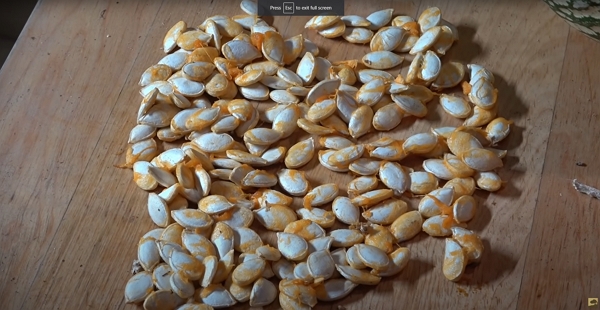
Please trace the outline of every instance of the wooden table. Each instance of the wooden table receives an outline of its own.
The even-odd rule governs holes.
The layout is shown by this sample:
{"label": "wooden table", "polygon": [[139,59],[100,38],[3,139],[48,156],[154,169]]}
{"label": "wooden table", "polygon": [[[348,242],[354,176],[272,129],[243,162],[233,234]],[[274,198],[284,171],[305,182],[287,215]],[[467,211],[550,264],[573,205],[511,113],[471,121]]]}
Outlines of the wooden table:
{"label": "wooden table", "polygon": [[[137,84],[140,74],[163,56],[161,41],[168,28],[181,19],[194,26],[212,14],[242,14],[237,1],[80,1],[40,0],[0,74],[1,111],[0,134],[0,309],[135,309],[123,301],[124,284],[131,275],[131,262],[136,256],[136,245],[141,235],[153,227],[145,207],[147,194],[131,182],[131,171],[114,168],[124,160],[128,131],[133,127],[140,98]],[[361,287],[343,301],[318,304],[320,309],[400,309],[584,309],[590,297],[600,297],[600,253],[598,227],[600,202],[576,192],[570,184],[573,178],[600,187],[600,165],[596,153],[600,146],[600,106],[598,100],[600,45],[563,23],[542,1],[456,1],[346,1],[346,14],[363,14],[388,7],[396,8],[396,13],[416,16],[428,6],[440,6],[444,17],[459,27],[460,40],[447,57],[467,63],[480,63],[494,72],[499,93],[500,115],[515,121],[511,135],[498,146],[510,150],[500,174],[507,183],[504,189],[494,194],[476,194],[481,205],[476,218],[468,225],[485,239],[486,252],[479,266],[468,267],[464,281],[458,284],[447,281],[441,271],[443,240],[420,236],[406,244],[414,254],[406,270],[393,279],[387,279],[375,287]],[[354,46],[339,40],[327,40],[302,28],[308,17],[275,17],[274,24],[286,37],[301,32],[324,49],[332,60],[360,58],[369,47]],[[399,137],[427,130],[431,125],[420,119],[392,135]],[[456,124],[433,103],[428,119],[436,124]],[[308,174],[316,179],[318,170],[314,169]]]}

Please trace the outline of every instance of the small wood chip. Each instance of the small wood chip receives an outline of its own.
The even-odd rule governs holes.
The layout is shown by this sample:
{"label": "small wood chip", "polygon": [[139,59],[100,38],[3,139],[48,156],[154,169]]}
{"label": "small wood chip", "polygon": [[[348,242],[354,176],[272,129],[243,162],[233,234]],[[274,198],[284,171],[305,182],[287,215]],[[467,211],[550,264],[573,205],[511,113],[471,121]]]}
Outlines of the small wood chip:
{"label": "small wood chip", "polygon": [[590,196],[597,199],[600,199],[600,190],[597,189],[579,182],[576,178],[573,181],[573,185],[577,191]]}

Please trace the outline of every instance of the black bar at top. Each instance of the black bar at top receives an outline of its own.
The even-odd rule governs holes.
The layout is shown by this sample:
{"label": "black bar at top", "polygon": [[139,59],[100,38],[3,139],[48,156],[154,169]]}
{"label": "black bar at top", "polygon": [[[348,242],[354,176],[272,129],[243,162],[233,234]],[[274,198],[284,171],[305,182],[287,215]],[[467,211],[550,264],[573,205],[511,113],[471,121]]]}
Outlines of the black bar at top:
{"label": "black bar at top", "polygon": [[314,16],[318,15],[327,16],[329,15],[344,16],[344,0],[258,0],[258,15],[261,16]]}

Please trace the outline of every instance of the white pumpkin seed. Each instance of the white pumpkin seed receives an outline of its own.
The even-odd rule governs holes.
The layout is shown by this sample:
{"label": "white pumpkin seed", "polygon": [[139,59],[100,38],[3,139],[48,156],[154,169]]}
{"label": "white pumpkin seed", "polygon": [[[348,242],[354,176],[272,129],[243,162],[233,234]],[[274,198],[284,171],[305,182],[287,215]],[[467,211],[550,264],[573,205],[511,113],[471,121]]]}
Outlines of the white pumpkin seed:
{"label": "white pumpkin seed", "polygon": [[[263,245],[262,239],[260,237],[255,231],[249,228],[245,227],[238,227],[232,226],[234,233],[234,249],[239,252],[246,253],[254,253],[257,248]],[[251,214],[253,212],[248,210]]]}
{"label": "white pumpkin seed", "polygon": [[342,299],[349,295],[358,285],[350,280],[343,278],[339,278],[337,279],[332,279],[326,280],[323,284],[316,287],[317,299],[320,301],[334,301]]}
{"label": "white pumpkin seed", "polygon": [[269,205],[254,211],[255,216],[258,221],[267,229],[273,231],[284,231],[287,225],[297,220],[297,216],[294,210],[284,205]]}
{"label": "white pumpkin seed", "polygon": [[370,208],[362,213],[363,217],[370,222],[377,224],[384,225],[389,225],[393,223],[398,217],[406,212],[408,208],[407,202],[397,199],[389,199],[378,204]]}
{"label": "white pumpkin seed", "polygon": [[422,198],[418,206],[418,210],[424,218],[429,218],[438,215],[442,215],[442,209],[448,210],[450,206],[454,200],[454,187],[443,188],[437,189],[431,192]]}
{"label": "white pumpkin seed", "polygon": [[310,185],[306,177],[304,172],[293,169],[280,169],[277,173],[279,183],[284,190],[293,196],[301,196],[305,195],[308,191]]}
{"label": "white pumpkin seed", "polygon": [[339,187],[334,183],[328,183],[316,187],[309,191],[304,197],[303,203],[305,208],[317,207],[322,206],[334,200],[338,196],[339,192]]}
{"label": "white pumpkin seed", "polygon": [[438,39],[441,33],[441,26],[433,26],[423,33],[415,43],[411,50],[410,49],[409,54],[414,55],[420,52],[424,52],[433,46]]}
{"label": "white pumpkin seed", "polygon": [[383,184],[390,189],[393,190],[395,195],[401,195],[410,188],[410,184],[411,180],[410,176],[407,170],[398,163],[385,161],[380,165],[378,173],[379,177]]}
{"label": "white pumpkin seed", "polygon": [[305,239],[296,235],[288,233],[282,232],[278,232],[277,235],[278,248],[283,256],[290,260],[295,261],[300,261],[306,258],[308,254],[308,244]]}
{"label": "white pumpkin seed", "polygon": [[349,166],[349,170],[359,175],[366,176],[371,176],[376,174],[379,170],[381,165],[381,161],[371,158],[359,158],[351,163]]}
{"label": "white pumpkin seed", "polygon": [[446,180],[450,180],[457,176],[451,171],[442,159],[428,159],[423,162],[423,169],[427,172],[432,174],[439,179]]}
{"label": "white pumpkin seed", "polygon": [[306,52],[300,61],[297,68],[296,72],[299,77],[303,80],[305,86],[312,82],[316,75],[316,70],[315,59],[312,53]]}
{"label": "white pumpkin seed", "polygon": [[410,258],[410,250],[404,247],[400,247],[393,252],[389,254],[389,263],[387,267],[382,270],[373,270],[372,273],[378,276],[383,277],[387,277],[395,275],[402,271],[406,266]]}
{"label": "white pumpkin seed", "polygon": [[261,307],[266,306],[272,303],[276,299],[278,295],[278,291],[276,287],[273,283],[269,281],[264,278],[260,278],[254,282],[249,300],[249,305],[252,307]]}
{"label": "white pumpkin seed", "polygon": [[201,300],[203,303],[213,307],[214,308],[227,308],[232,306],[236,304],[237,302],[225,287],[220,284],[212,284],[208,286],[208,287],[196,290],[195,297],[196,300]]}
{"label": "white pumpkin seed", "polygon": [[359,230],[353,229],[337,229],[332,231],[327,234],[333,238],[332,245],[334,247],[350,247],[356,244],[360,243],[364,240],[364,236]]}
{"label": "white pumpkin seed", "polygon": [[398,55],[392,52],[388,51],[375,51],[366,54],[361,60],[364,65],[370,68],[375,69],[383,70],[390,69],[399,65],[404,61],[404,57]]}
{"label": "white pumpkin seed", "polygon": [[349,266],[340,265],[336,265],[336,268],[341,275],[345,278],[357,284],[370,285],[376,285],[380,282],[381,278],[377,276],[370,274],[368,271],[355,269]]}
{"label": "white pumpkin seed", "polygon": [[390,226],[390,231],[394,236],[396,238],[397,242],[401,242],[409,240],[416,236],[420,232],[423,223],[423,219],[418,211],[410,211],[403,214],[394,221]]}
{"label": "white pumpkin seed", "polygon": [[371,25],[367,27],[372,30],[377,30],[391,22],[393,11],[394,13],[394,9],[389,8],[389,9],[380,10],[372,13],[367,16],[366,18],[371,24]]}
{"label": "white pumpkin seed", "polygon": [[445,248],[443,264],[442,270],[444,275],[448,280],[453,281],[458,281],[462,276],[464,272],[467,262],[465,255],[461,247],[457,242],[450,238],[445,238]]}
{"label": "white pumpkin seed", "polygon": [[501,188],[503,184],[502,180],[498,174],[492,171],[486,172],[476,172],[474,176],[476,183],[478,188],[491,192],[497,191]]}
{"label": "white pumpkin seed", "polygon": [[452,206],[454,220],[458,223],[464,223],[470,221],[474,217],[476,210],[477,206],[477,202],[473,196],[465,195],[460,197],[456,200]]}
{"label": "white pumpkin seed", "polygon": [[151,293],[147,296],[143,303],[143,308],[147,310],[158,310],[166,308],[173,309],[185,303],[185,299],[183,299],[173,292],[169,290],[159,290]]}

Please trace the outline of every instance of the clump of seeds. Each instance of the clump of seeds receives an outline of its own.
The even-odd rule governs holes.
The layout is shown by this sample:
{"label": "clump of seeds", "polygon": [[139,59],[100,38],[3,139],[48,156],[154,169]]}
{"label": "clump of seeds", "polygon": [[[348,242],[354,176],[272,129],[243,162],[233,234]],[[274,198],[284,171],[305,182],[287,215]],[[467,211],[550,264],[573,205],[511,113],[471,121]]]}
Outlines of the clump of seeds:
{"label": "clump of seeds", "polygon": [[[333,61],[319,56],[319,47],[301,35],[286,38],[257,16],[256,3],[245,0],[240,5],[245,14],[233,16],[214,15],[193,29],[181,20],[166,33],[162,47],[166,55],[143,73],[139,82],[142,101],[137,114],[137,125],[130,131],[125,167],[133,169],[134,182],[148,193],[147,211],[157,227],[140,238],[134,274],[125,286],[126,302],[143,304],[144,309],[213,309],[248,302],[250,307],[263,307],[278,299],[282,309],[309,309],[319,302],[343,299],[359,285],[377,285],[382,278],[399,274],[410,260],[409,248],[398,246],[423,231],[431,236],[446,238],[442,272],[449,281],[459,281],[467,264],[479,262],[484,248],[478,235],[466,227],[478,210],[474,190],[496,191],[502,187],[502,181],[496,172],[507,152],[493,147],[508,136],[512,122],[497,116],[497,95],[492,72],[479,65],[439,60],[459,38],[456,28],[443,18],[438,7],[429,7],[416,20],[409,16],[393,16],[393,9],[380,10],[367,16],[314,16],[305,27],[327,38],[341,37],[350,43],[369,44],[371,51],[359,60]],[[385,137],[367,143],[359,139],[374,131],[387,132],[397,127],[405,117],[424,118],[428,113],[427,103],[437,97],[445,113],[465,121],[461,127],[440,127],[400,139]],[[356,176],[347,186],[347,197],[335,183],[312,184],[301,169],[315,157],[327,170]],[[413,169],[400,163],[409,155],[423,156],[422,169]],[[398,67],[406,57],[412,57],[407,74],[394,76],[385,70]],[[417,210],[411,210],[403,197],[421,197]],[[461,84],[464,93],[457,95],[439,93]],[[288,138],[301,130],[311,136],[289,143]],[[275,233],[263,240],[264,229]],[[303,201],[299,207],[293,203],[294,198]],[[288,68],[298,62],[296,71]]]}

